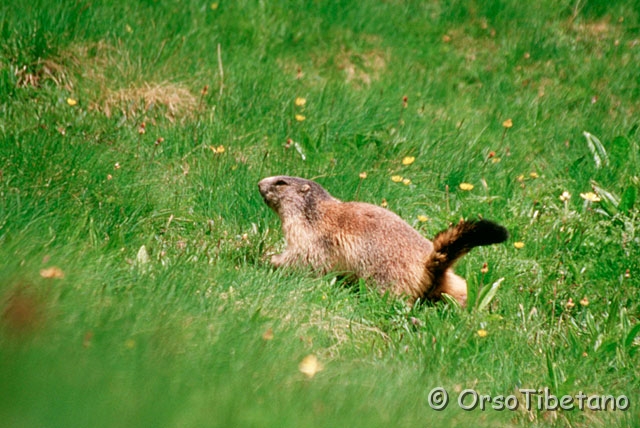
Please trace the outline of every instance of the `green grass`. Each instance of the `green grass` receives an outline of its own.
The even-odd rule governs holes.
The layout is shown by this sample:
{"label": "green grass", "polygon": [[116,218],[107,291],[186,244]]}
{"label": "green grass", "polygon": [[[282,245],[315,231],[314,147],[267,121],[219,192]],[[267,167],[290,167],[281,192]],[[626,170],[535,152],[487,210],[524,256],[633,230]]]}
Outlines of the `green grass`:
{"label": "green grass", "polygon": [[[640,377],[640,213],[636,199],[640,182],[640,10],[631,2],[405,1],[227,1],[49,2],[3,2],[0,16],[0,427],[399,426],[639,426]],[[473,304],[465,310],[443,302],[408,308],[399,299],[380,295],[365,284],[353,287],[303,272],[273,270],[267,258],[284,247],[278,219],[261,201],[257,180],[276,173],[314,178],[339,199],[386,203],[428,238],[460,218],[482,216],[505,224],[512,236],[507,244],[475,249],[455,269],[468,280]],[[457,393],[468,388],[493,396],[546,387],[554,394],[626,395],[632,403],[628,411],[460,410]],[[450,393],[450,405],[439,413],[428,406],[429,391],[442,386]],[[310,379],[299,371],[299,362],[312,353],[324,368]],[[605,149],[599,164],[583,132],[593,134]],[[480,309],[480,299],[499,278],[504,278],[495,296]],[[579,194],[594,191],[602,200],[588,203]],[[45,278],[50,267],[59,267],[63,278]],[[411,180],[409,186],[390,180],[395,174]],[[416,157],[412,165],[402,165],[404,156]],[[304,107],[295,106],[296,96],[307,99]],[[458,188],[463,182],[475,185],[469,192]]]}

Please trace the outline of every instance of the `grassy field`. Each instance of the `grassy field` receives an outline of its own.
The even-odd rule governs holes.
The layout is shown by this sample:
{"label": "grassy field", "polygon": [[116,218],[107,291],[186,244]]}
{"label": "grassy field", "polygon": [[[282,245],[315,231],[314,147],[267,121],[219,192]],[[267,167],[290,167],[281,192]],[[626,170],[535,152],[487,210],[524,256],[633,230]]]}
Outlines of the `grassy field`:
{"label": "grassy field", "polygon": [[[640,180],[640,9],[636,3],[619,0],[461,1],[296,1],[96,0],[60,1],[2,2],[0,12],[0,427],[333,427],[524,426],[617,427],[640,426],[640,201],[636,201]],[[401,300],[379,294],[368,284],[349,286],[305,272],[272,269],[267,260],[284,246],[278,218],[259,198],[257,180],[276,173],[314,178],[338,198],[386,205],[429,238],[458,219],[484,217],[503,223],[512,234],[508,243],[474,250],[455,269],[468,280],[471,305],[463,309],[446,302],[407,307]],[[528,410],[521,389],[547,389],[552,395],[627,396],[628,410],[547,410],[535,400]],[[516,410],[462,410],[457,400],[467,388],[492,397],[513,395],[520,405]],[[429,405],[437,386],[449,392],[449,406],[438,412]]]}

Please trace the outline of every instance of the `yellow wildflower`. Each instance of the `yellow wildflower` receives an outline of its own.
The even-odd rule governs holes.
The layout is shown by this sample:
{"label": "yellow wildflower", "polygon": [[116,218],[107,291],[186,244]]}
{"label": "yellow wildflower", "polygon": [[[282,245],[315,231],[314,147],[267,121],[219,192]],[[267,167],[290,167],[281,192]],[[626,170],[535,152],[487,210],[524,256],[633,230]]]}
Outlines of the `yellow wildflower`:
{"label": "yellow wildflower", "polygon": [[366,179],[367,177],[367,173],[365,172],[361,172],[359,175],[360,178],[362,179]]}
{"label": "yellow wildflower", "polygon": [[535,172],[531,172],[530,175],[530,177],[534,179],[539,178],[539,175]]}
{"label": "yellow wildflower", "polygon": [[309,378],[313,378],[319,371],[323,370],[322,364],[321,364],[316,356],[312,354],[310,354],[301,361],[299,365],[299,371],[305,375]]}
{"label": "yellow wildflower", "polygon": [[516,249],[520,249],[524,248],[525,244],[524,242],[520,241],[518,241],[513,244]]}
{"label": "yellow wildflower", "polygon": [[395,175],[391,177],[391,180],[396,183],[402,182],[404,178],[402,176],[398,175]]}
{"label": "yellow wildflower", "polygon": [[430,219],[427,216],[423,215],[418,215],[417,218],[419,222],[426,222]]}
{"label": "yellow wildflower", "polygon": [[305,106],[306,102],[306,99],[302,97],[296,97],[294,102],[297,107],[301,107]]}
{"label": "yellow wildflower", "polygon": [[306,117],[305,116],[300,114],[296,114],[295,117],[296,121],[302,122],[302,121],[306,120]]}
{"label": "yellow wildflower", "polygon": [[477,331],[477,335],[482,338],[486,337],[488,334],[488,332],[484,329],[480,329]]}
{"label": "yellow wildflower", "polygon": [[403,184],[408,185],[412,184],[411,183],[411,180],[407,178],[406,178],[402,180]]}
{"label": "yellow wildflower", "polygon": [[513,122],[511,118],[507,119],[502,123],[503,128],[511,128],[513,126]]}
{"label": "yellow wildflower", "polygon": [[463,182],[464,183],[460,183],[459,187],[461,190],[468,191],[472,190],[474,187],[474,185],[469,183]]}
{"label": "yellow wildflower", "polygon": [[403,158],[402,163],[404,165],[410,165],[415,161],[415,157],[412,156],[408,156]]}
{"label": "yellow wildflower", "polygon": [[49,268],[41,269],[40,272],[40,276],[44,278],[51,279],[60,279],[64,278],[64,272],[58,267],[54,266]]}
{"label": "yellow wildflower", "polygon": [[567,191],[565,191],[560,195],[559,199],[563,202],[567,202],[571,197],[571,194]]}
{"label": "yellow wildflower", "polygon": [[66,101],[69,106],[73,106],[77,105],[77,100],[73,98],[67,98]]}
{"label": "yellow wildflower", "polygon": [[589,192],[585,193],[580,193],[581,198],[591,202],[597,202],[601,200],[599,196],[593,192]]}
{"label": "yellow wildflower", "polygon": [[580,300],[580,304],[585,307],[589,305],[589,301],[587,297],[586,296],[584,297]]}

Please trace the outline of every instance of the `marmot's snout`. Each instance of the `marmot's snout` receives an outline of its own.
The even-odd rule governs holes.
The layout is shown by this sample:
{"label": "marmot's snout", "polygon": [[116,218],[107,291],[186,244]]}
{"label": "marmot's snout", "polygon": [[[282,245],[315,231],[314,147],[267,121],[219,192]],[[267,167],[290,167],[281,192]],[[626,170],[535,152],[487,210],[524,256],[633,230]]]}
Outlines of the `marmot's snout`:
{"label": "marmot's snout", "polygon": [[278,187],[284,184],[288,184],[278,177],[267,177],[259,182],[258,185],[260,193],[265,203],[271,208],[275,209],[279,202]]}
{"label": "marmot's snout", "polygon": [[270,185],[267,181],[267,179],[263,179],[258,183],[259,191],[265,203],[269,206],[271,206],[271,202],[270,204],[269,199],[267,196],[269,191]]}
{"label": "marmot's snout", "polygon": [[263,178],[258,184],[259,190],[261,195],[264,197],[267,191],[269,186],[268,183],[267,184]]}

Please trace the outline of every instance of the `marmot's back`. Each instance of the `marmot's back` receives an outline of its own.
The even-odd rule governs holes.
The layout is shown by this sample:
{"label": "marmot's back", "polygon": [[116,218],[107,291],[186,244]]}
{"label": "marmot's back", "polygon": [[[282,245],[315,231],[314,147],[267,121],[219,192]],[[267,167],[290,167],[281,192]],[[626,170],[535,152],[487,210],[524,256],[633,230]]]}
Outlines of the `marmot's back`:
{"label": "marmot's back", "polygon": [[424,270],[424,264],[433,249],[432,243],[421,235],[397,215],[387,209],[366,203],[352,202],[326,204],[324,221],[322,225],[322,233],[332,241],[332,253],[335,258],[334,270],[343,271],[352,271],[357,277],[374,279],[382,291],[390,290],[396,294],[407,294],[414,295],[420,292],[420,286]]}

